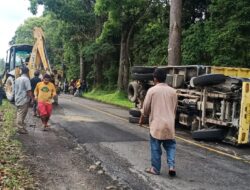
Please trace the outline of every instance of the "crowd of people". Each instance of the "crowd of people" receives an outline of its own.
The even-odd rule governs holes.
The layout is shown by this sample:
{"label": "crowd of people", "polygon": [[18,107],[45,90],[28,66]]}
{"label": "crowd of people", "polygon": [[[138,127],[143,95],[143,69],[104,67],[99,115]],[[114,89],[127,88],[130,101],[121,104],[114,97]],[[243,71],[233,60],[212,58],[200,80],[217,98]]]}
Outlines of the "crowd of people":
{"label": "crowd of people", "polygon": [[26,67],[24,67],[20,70],[22,71],[21,76],[16,79],[15,84],[15,104],[17,108],[17,116],[16,120],[17,132],[21,134],[27,134],[28,132],[26,128],[25,119],[27,115],[30,104],[33,105],[33,112],[34,116],[39,116],[41,119],[43,125],[43,129],[46,131],[49,127],[48,122],[52,112],[52,102],[59,103],[56,100],[57,95],[57,91],[55,86],[53,77],[48,74],[44,74],[41,81],[40,77],[40,71],[36,71],[34,74],[34,78],[30,79],[29,76],[29,69]]}
{"label": "crowd of people", "polygon": [[15,86],[15,104],[17,108],[17,118],[16,123],[18,128],[18,132],[22,134],[28,133],[24,120],[28,112],[28,109],[31,103],[33,110],[33,116],[37,116],[41,118],[43,125],[44,130],[47,130],[49,127],[48,122],[52,112],[52,104],[58,104],[58,95],[62,92],[71,94],[75,96],[82,96],[82,94],[88,90],[88,84],[83,80],[78,79],[72,80],[68,83],[67,81],[62,82],[61,83],[62,79],[59,75],[56,79],[54,75],[45,74],[41,77],[40,71],[35,71],[34,76],[31,80],[29,77],[29,70],[26,66],[21,69],[22,72],[20,77],[16,79]]}
{"label": "crowd of people", "polygon": [[60,86],[62,93],[63,91],[66,95],[68,93],[73,95],[76,96],[82,96],[83,93],[88,91],[88,83],[84,80],[77,79],[73,79],[69,82],[65,81],[61,87]]}

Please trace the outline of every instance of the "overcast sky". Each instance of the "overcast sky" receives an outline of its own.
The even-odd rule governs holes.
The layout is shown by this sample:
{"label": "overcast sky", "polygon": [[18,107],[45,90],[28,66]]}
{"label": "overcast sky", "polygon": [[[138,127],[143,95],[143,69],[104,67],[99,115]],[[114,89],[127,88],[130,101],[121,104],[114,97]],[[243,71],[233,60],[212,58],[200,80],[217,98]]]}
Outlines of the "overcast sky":
{"label": "overcast sky", "polygon": [[[4,58],[5,59],[7,49],[9,48],[8,42],[11,40],[14,35],[17,28],[19,26],[29,17],[34,17],[30,12],[28,9],[29,5],[29,0],[1,0],[0,3],[0,58]],[[42,15],[43,8],[39,6],[38,15]]]}

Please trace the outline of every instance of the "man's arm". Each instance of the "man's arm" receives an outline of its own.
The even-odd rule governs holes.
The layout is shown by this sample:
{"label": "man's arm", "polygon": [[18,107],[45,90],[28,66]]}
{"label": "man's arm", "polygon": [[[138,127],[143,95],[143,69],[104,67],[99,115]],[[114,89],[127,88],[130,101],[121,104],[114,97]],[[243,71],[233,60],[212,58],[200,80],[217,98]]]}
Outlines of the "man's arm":
{"label": "man's arm", "polygon": [[31,89],[31,83],[29,79],[28,78],[25,82],[25,86],[27,94],[31,99],[33,102],[33,97]]}
{"label": "man's arm", "polygon": [[34,91],[34,95],[35,101],[37,99],[39,91],[39,87],[38,86],[40,85],[37,84]]}

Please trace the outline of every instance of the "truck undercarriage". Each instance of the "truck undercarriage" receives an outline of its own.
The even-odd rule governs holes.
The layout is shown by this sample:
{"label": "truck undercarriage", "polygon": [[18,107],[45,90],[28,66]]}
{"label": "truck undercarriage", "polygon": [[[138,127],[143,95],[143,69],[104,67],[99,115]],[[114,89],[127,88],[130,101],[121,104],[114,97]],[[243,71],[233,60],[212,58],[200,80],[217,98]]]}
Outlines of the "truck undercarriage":
{"label": "truck undercarriage", "polygon": [[[249,139],[250,111],[250,94],[249,90],[250,84],[250,80],[243,77],[232,77],[216,73],[215,68],[206,66],[168,66],[164,67],[160,67],[166,70],[167,76],[166,83],[177,90],[178,98],[178,104],[176,116],[176,122],[191,129],[193,139],[214,140],[221,140],[235,144],[244,144],[248,143]],[[134,80],[129,85],[128,89],[129,99],[133,102],[135,102],[135,106],[138,111],[142,108],[144,98],[148,89],[153,86],[153,72],[156,67],[150,67],[136,66],[132,68],[132,74],[131,78]]]}

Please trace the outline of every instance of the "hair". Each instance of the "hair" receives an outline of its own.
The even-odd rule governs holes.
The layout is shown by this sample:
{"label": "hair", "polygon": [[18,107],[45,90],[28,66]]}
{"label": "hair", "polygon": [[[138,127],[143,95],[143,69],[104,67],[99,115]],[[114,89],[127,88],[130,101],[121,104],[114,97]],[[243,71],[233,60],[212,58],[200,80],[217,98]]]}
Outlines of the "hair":
{"label": "hair", "polygon": [[49,74],[48,74],[44,74],[43,79],[49,79],[50,81],[51,77]]}
{"label": "hair", "polygon": [[21,68],[22,74],[28,74],[29,73],[29,69],[27,67],[23,67]]}
{"label": "hair", "polygon": [[35,76],[39,76],[40,75],[40,71],[38,70],[37,69],[34,73]]}
{"label": "hair", "polygon": [[157,81],[161,83],[165,82],[166,78],[166,71],[165,70],[160,68],[156,68],[153,74],[153,76]]}

